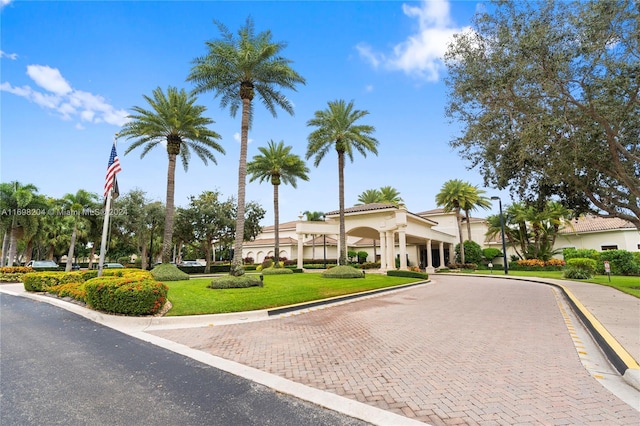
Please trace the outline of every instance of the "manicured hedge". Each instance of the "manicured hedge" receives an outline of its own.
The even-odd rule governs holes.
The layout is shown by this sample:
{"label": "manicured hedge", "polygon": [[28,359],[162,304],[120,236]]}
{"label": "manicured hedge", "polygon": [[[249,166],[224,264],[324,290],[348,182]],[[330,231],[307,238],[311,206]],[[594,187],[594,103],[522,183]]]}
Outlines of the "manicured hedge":
{"label": "manicured hedge", "polygon": [[26,291],[37,292],[49,291],[50,288],[69,283],[81,283],[85,281],[82,272],[53,272],[36,272],[24,274],[22,280]]}
{"label": "manicured hedge", "polygon": [[94,278],[85,283],[86,303],[96,310],[127,315],[150,315],[155,314],[162,309],[167,299],[168,287],[163,283],[154,280],[143,274],[126,274],[126,276],[119,277],[115,276],[106,276]]}
{"label": "manicured hedge", "polygon": [[412,277],[410,278],[413,278],[428,279],[429,275],[426,273],[413,271],[403,270],[388,270],[387,272],[387,276]]}
{"label": "manicured hedge", "polygon": [[355,267],[345,265],[341,265],[325,270],[321,275],[326,278],[345,278],[343,279],[352,278],[364,278],[365,274],[362,270],[354,268]]}

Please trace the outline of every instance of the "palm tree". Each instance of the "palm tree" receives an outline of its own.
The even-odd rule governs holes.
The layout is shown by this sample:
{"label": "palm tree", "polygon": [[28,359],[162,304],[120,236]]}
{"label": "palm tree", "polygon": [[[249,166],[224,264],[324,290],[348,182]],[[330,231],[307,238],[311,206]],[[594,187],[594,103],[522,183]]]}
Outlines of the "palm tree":
{"label": "palm tree", "polygon": [[93,207],[93,203],[98,200],[98,195],[81,189],[74,194],[69,193],[64,195],[62,199],[65,211],[69,211],[73,221],[73,227],[65,270],[67,272],[71,271],[74,257],[76,240],[78,233],[78,226],[85,211]]}
{"label": "palm tree", "polygon": [[169,263],[171,256],[174,210],[175,176],[176,158],[180,156],[185,171],[189,170],[188,165],[192,149],[206,165],[208,159],[217,164],[211,149],[224,154],[224,150],[214,139],[220,139],[220,135],[206,127],[215,121],[202,115],[207,107],[195,105],[197,98],[193,95],[188,95],[184,89],[168,88],[167,95],[158,87],[153,92],[153,97],[142,95],[153,109],[149,110],[136,106],[131,109],[136,113],[129,116],[130,120],[123,127],[119,135],[132,139],[137,139],[125,150],[125,155],[134,149],[144,145],[140,158],[144,157],[148,152],[160,144],[166,142],[168,161],[165,220],[162,251],[162,263]]}
{"label": "palm tree", "polygon": [[297,179],[308,180],[308,168],[300,157],[291,153],[292,146],[285,146],[283,140],[276,144],[273,140],[270,140],[267,147],[260,147],[258,148],[262,155],[258,155],[254,156],[252,161],[247,164],[247,173],[251,175],[250,182],[257,180],[262,183],[266,180],[270,180],[273,186],[274,196],[274,218],[275,246],[274,253],[275,267],[279,267],[279,197],[278,188],[281,183],[288,184],[295,188],[297,187]]}
{"label": "palm tree", "polygon": [[[28,184],[24,185],[16,181],[5,183],[0,183],[0,207],[2,211],[7,213],[8,218],[10,218],[10,224],[7,225],[9,234],[9,244],[7,265],[12,266],[16,260],[18,238],[21,238],[25,231],[37,227],[38,213],[46,207],[44,197],[38,194],[38,188],[32,184]],[[3,252],[3,263],[5,254]]]}
{"label": "palm tree", "polygon": [[276,105],[293,116],[293,105],[278,89],[282,88],[295,90],[296,83],[305,84],[305,80],[290,67],[291,61],[279,55],[287,44],[282,42],[274,42],[270,31],[265,31],[256,35],[253,21],[248,17],[245,25],[239,29],[237,39],[220,21],[216,23],[223,39],[207,42],[208,54],[194,59],[194,65],[187,80],[196,83],[194,93],[214,92],[216,97],[220,97],[221,109],[230,106],[230,115],[234,118],[238,110],[242,105],[240,161],[239,162],[237,207],[234,253],[230,274],[238,276],[243,274],[242,249],[244,238],[245,212],[246,167],[248,132],[252,122],[253,110],[252,101],[256,94],[272,115],[276,117]]}
{"label": "palm tree", "polygon": [[380,203],[382,197],[380,191],[377,189],[367,189],[360,194],[357,199],[358,203],[354,204],[357,206],[360,205],[369,204]]}
{"label": "palm tree", "polygon": [[381,197],[380,200],[381,203],[386,203],[396,205],[396,206],[403,203],[402,197],[400,197],[400,193],[394,188],[390,186],[385,186],[380,188],[379,192]]}
{"label": "palm tree", "polygon": [[306,160],[314,156],[314,166],[317,167],[328,151],[333,148],[338,152],[340,230],[340,246],[339,265],[347,265],[347,253],[344,214],[344,173],[345,153],[353,163],[353,151],[357,149],[365,158],[368,151],[377,155],[377,149],[378,141],[370,135],[376,130],[373,126],[355,123],[368,114],[368,111],[354,109],[353,100],[347,104],[344,100],[336,100],[328,103],[328,109],[315,112],[314,118],[308,121],[306,125],[317,127],[308,137]]}
{"label": "palm tree", "polygon": [[471,233],[470,218],[470,211],[474,211],[478,209],[478,208],[487,209],[491,208],[492,204],[491,203],[490,198],[483,196],[487,191],[482,190],[475,186],[469,184],[468,192],[467,197],[464,203],[461,207],[465,214],[466,223],[467,227],[468,239],[470,242],[472,239]]}
{"label": "palm tree", "polygon": [[[324,213],[322,212],[316,211],[310,212],[312,211],[306,211],[302,213],[304,214],[307,221],[324,221]],[[314,234],[311,236],[313,237],[312,242],[312,258],[315,259],[315,241],[316,235]]]}
{"label": "palm tree", "polygon": [[446,212],[455,212],[456,216],[459,235],[461,263],[465,263],[464,244],[462,228],[462,216],[461,212],[465,206],[468,206],[471,185],[459,179],[452,179],[444,183],[440,191],[436,196],[436,204]]}

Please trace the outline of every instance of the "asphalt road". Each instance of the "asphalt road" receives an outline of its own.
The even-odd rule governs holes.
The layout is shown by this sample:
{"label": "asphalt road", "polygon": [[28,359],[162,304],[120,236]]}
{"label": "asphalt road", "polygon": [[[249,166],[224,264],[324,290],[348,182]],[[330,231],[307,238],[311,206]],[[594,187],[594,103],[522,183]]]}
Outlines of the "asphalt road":
{"label": "asphalt road", "polygon": [[16,425],[235,425],[363,425],[360,421],[290,397],[188,358],[131,337],[51,305],[0,293],[0,422],[3,426]]}

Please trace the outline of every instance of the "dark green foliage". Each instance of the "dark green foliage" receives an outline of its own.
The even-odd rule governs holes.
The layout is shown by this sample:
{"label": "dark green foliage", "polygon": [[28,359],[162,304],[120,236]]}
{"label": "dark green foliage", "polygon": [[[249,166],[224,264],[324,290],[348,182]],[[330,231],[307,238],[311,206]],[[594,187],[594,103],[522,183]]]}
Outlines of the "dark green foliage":
{"label": "dark green foliage", "polygon": [[635,257],[631,252],[624,250],[608,250],[600,253],[601,267],[601,271],[604,272],[604,261],[609,261],[612,274],[619,275],[640,275],[640,264],[636,263]]}
{"label": "dark green foliage", "polygon": [[361,269],[379,269],[380,267],[380,262],[364,262],[366,263],[362,263],[360,266]]}
{"label": "dark green foliage", "polygon": [[566,278],[571,279],[588,279],[592,278],[592,274],[587,271],[583,269],[577,268],[569,268],[564,272],[563,276]]}
{"label": "dark green foliage", "polygon": [[387,272],[387,276],[393,276],[406,277],[426,279],[429,277],[427,273],[418,272],[414,271],[400,270],[390,270],[388,271]]}
{"label": "dark green foliage", "polygon": [[504,256],[501,250],[494,248],[486,248],[482,250],[482,255],[486,261],[487,262],[492,262],[495,258]]}
{"label": "dark green foliage", "polygon": [[[468,240],[464,242],[465,263],[473,263],[477,264],[482,262],[483,258],[483,254],[482,249],[479,244],[473,241]],[[456,255],[456,259],[459,260],[460,258],[460,244],[457,244],[455,248]]]}
{"label": "dark green foliage", "polygon": [[163,263],[153,268],[151,272],[153,278],[159,281],[175,281],[188,280],[189,276],[187,273],[183,272],[174,265],[167,263]]}
{"label": "dark green foliage", "polygon": [[327,270],[322,273],[322,276],[326,278],[364,278],[364,272],[351,266],[345,265],[341,265]]}
{"label": "dark green foliage", "polygon": [[108,276],[93,278],[85,283],[86,297],[86,303],[96,310],[127,315],[151,315],[157,313],[165,304],[168,291],[168,287],[164,284],[149,278],[142,274],[128,274],[124,277]]}
{"label": "dark green foliage", "polygon": [[368,252],[364,251],[358,251],[357,253],[358,263],[362,264],[365,263],[368,257]]}
{"label": "dark green foliage", "polygon": [[585,249],[565,248],[562,253],[565,261],[574,258],[584,258],[593,259],[599,262],[600,258],[600,252],[594,249]]}
{"label": "dark green foliage", "polygon": [[207,288],[218,289],[245,288],[257,286],[259,287],[263,287],[263,282],[260,276],[254,275],[245,274],[240,276],[236,276],[230,275],[214,278]]}

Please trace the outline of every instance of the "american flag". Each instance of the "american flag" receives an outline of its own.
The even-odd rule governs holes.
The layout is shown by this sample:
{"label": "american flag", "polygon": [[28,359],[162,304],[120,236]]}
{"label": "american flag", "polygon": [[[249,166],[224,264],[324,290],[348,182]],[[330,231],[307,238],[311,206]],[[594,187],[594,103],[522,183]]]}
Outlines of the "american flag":
{"label": "american flag", "polygon": [[117,188],[116,174],[121,171],[120,163],[118,157],[116,150],[115,142],[112,147],[107,169],[104,188],[104,195],[106,198],[113,187],[115,182]]}

